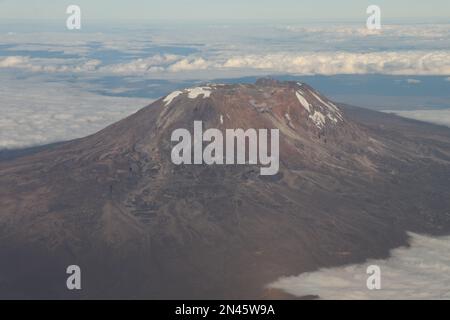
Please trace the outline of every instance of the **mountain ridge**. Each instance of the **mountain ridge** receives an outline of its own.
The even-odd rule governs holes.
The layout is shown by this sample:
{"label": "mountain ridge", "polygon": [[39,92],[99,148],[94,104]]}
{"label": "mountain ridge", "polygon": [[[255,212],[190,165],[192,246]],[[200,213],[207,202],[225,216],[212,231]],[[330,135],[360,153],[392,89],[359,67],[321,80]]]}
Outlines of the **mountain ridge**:
{"label": "mountain ridge", "polygon": [[[450,231],[449,199],[450,135],[448,130],[414,123],[397,117],[335,104],[305,84],[264,79],[253,84],[217,85],[212,84],[176,91],[93,135],[65,143],[15,160],[0,162],[0,187],[7,191],[0,196],[1,211],[0,218],[0,258],[10,257],[0,270],[5,275],[0,295],[8,297],[26,293],[33,297],[104,298],[130,297],[143,298],[258,298],[266,296],[265,285],[279,277],[374,258],[386,257],[390,249],[407,243],[407,231],[444,234]],[[256,165],[174,165],[171,161],[171,133],[178,128],[191,129],[195,120],[202,120],[206,128],[280,129],[280,172],[272,177],[262,177]],[[87,280],[83,292],[75,296],[61,286],[61,267],[75,263],[80,265]],[[31,279],[38,270],[46,270],[43,276],[28,283],[13,279]],[[30,262],[31,268],[18,270],[14,267],[18,260]]]}

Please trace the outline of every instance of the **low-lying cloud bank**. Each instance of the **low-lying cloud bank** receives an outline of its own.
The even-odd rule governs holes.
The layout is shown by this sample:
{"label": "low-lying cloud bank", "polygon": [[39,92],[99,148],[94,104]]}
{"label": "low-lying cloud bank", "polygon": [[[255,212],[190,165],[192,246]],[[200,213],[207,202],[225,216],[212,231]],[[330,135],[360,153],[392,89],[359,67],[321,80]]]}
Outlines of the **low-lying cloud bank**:
{"label": "low-lying cloud bank", "polygon": [[396,111],[384,111],[387,112],[391,112],[403,117],[421,121],[442,125],[450,127],[450,109],[444,109],[442,110],[418,110]]}
{"label": "low-lying cloud bank", "polygon": [[230,68],[247,68],[266,69],[281,72],[287,72],[305,75],[311,75],[360,74],[375,73],[382,74],[405,75],[413,74],[420,75],[445,75],[450,73],[450,52],[444,52],[440,51],[432,52],[407,51],[405,52],[388,52],[358,53],[340,52],[291,54],[251,55],[231,58],[226,61],[223,66]]}
{"label": "low-lying cloud bank", "polygon": [[0,106],[0,149],[13,149],[44,144],[78,138],[94,133],[115,122],[133,113],[152,101],[148,99],[113,97],[103,96],[71,87],[63,83],[35,83],[31,80],[0,80],[0,95],[2,99]]}
{"label": "low-lying cloud bank", "polygon": [[245,54],[219,55],[211,57],[170,55],[156,55],[116,64],[105,65],[98,59],[72,59],[43,59],[18,56],[11,56],[0,58],[0,68],[14,68],[34,72],[57,72],[114,74],[129,75],[142,74],[177,73],[201,71],[206,71],[219,73],[223,71],[247,71],[256,70],[274,73],[285,73],[301,75],[369,74],[410,75],[450,75],[450,51],[401,51],[358,53],[341,51],[343,52],[302,52],[298,53],[286,52],[281,52],[257,54]]}
{"label": "low-lying cloud bank", "polygon": [[[450,237],[444,237],[438,238],[414,234],[410,234],[411,238],[411,247],[394,249],[391,253],[391,258],[384,260],[372,260],[362,264],[320,270],[316,272],[302,274],[298,276],[284,277],[269,285],[269,287],[279,289],[296,296],[316,295],[323,299],[357,299],[366,300],[379,299],[383,300],[408,299],[450,299],[450,243]],[[366,272],[368,265],[378,265],[381,269],[381,290],[367,290],[366,281],[369,276]]]}

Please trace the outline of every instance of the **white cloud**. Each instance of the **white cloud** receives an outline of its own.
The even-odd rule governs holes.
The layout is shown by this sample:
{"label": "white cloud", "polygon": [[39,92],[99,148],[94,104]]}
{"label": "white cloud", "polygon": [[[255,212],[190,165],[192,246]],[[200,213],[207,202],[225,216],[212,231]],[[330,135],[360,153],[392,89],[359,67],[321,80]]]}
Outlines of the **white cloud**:
{"label": "white cloud", "polygon": [[450,24],[430,24],[408,25],[393,25],[383,24],[381,30],[370,30],[365,27],[361,27],[356,25],[335,25],[331,26],[323,25],[312,26],[296,25],[287,25],[277,26],[278,29],[303,35],[307,34],[311,34],[317,37],[324,36],[329,36],[330,38],[339,39],[343,37],[350,38],[348,37],[356,38],[360,37],[365,38],[376,35],[377,36],[392,40],[399,39],[405,41],[405,37],[428,40],[433,39],[441,39],[450,36]]}
{"label": "white cloud", "polygon": [[[172,73],[194,72],[207,70],[214,77],[225,71],[237,71],[243,74],[253,71],[307,75],[364,74],[419,75],[445,75],[450,74],[450,51],[425,52],[421,51],[406,51],[404,52],[381,52],[361,53],[339,52],[317,52],[289,53],[283,52],[263,54],[234,55],[230,56],[223,54],[208,59],[201,57],[186,57],[174,55],[157,55],[142,59],[136,59],[129,62],[103,66],[99,60],[75,61],[73,65],[66,65],[56,59],[8,59],[3,62],[4,67],[22,68],[38,72],[98,72],[104,74],[110,73],[127,75],[161,73],[167,72]],[[417,84],[421,81],[414,79],[408,79],[407,82],[411,84]]]}
{"label": "white cloud", "polygon": [[[136,60],[126,64],[113,65],[98,70],[103,71],[110,71],[127,74],[137,72],[149,73],[156,72],[191,72],[207,70],[214,74],[218,74],[222,71],[233,70],[240,71],[244,74],[253,70],[266,72],[285,73],[304,75],[364,74],[371,73],[399,75],[445,75],[450,73],[450,51],[423,52],[419,51],[407,51],[405,52],[383,52],[361,53],[337,52],[276,53],[244,55],[233,55],[228,57],[224,54],[209,59],[200,57],[187,58],[176,56],[162,58],[159,56]],[[415,79],[410,79],[409,83],[417,83]]]}
{"label": "white cloud", "polygon": [[421,80],[413,79],[408,79],[405,81],[409,84],[420,84],[421,82]]}
{"label": "white cloud", "polygon": [[309,75],[320,74],[324,75],[347,74],[362,74],[371,73],[401,75],[445,75],[450,73],[450,51],[423,52],[419,51],[408,51],[404,52],[382,52],[360,53],[338,52],[315,52],[294,54],[292,53],[280,53],[261,55],[249,55],[230,57],[223,64],[223,68],[261,69],[270,71],[292,73],[304,75]]}
{"label": "white cloud", "polygon": [[110,97],[93,94],[60,82],[49,83],[36,81],[32,79],[16,80],[0,77],[0,95],[2,99],[0,106],[0,149],[9,148],[18,148],[72,139],[86,136],[99,130],[127,116],[150,103],[149,99]]}
{"label": "white cloud", "polygon": [[390,112],[406,118],[409,118],[426,122],[442,125],[450,127],[450,109],[445,109],[441,110],[420,110],[398,111],[384,111],[386,112]]}
{"label": "white cloud", "polygon": [[9,57],[1,58],[0,59],[0,68],[10,68],[19,67],[25,65],[29,63],[29,59],[28,57],[18,56],[7,56]]}
{"label": "white cloud", "polygon": [[[392,251],[389,260],[371,260],[366,263],[326,269],[291,277],[284,277],[268,286],[279,289],[296,296],[316,295],[324,299],[358,299],[365,300],[380,299],[384,300],[407,299],[450,299],[450,257],[448,253],[450,249],[450,237],[435,238],[414,234],[410,234],[412,240],[410,248],[399,248]],[[378,265],[381,269],[381,290],[368,290],[366,284],[368,276],[366,272],[369,265]]]}
{"label": "white cloud", "polygon": [[[277,28],[280,30],[286,31],[303,35],[310,34],[314,34],[315,36],[326,35],[332,35],[339,37],[343,36],[347,37],[352,36],[361,36],[378,35],[382,34],[383,30],[371,30],[365,27],[359,27],[351,26],[347,27],[341,26],[328,27],[324,26],[318,26],[308,27],[302,26],[289,25],[285,26],[278,26]],[[384,31],[388,29],[388,26],[383,26]]]}
{"label": "white cloud", "polygon": [[96,59],[84,60],[86,59],[61,59],[39,58],[33,58],[22,56],[9,56],[4,58],[0,58],[0,68],[15,68],[33,72],[56,73],[69,72],[73,73],[92,72],[96,70],[101,65],[101,61]]}
{"label": "white cloud", "polygon": [[[450,24],[392,25],[384,25],[381,30],[372,31],[357,25],[304,24],[306,25],[228,26],[214,26],[198,28],[166,28],[162,27],[143,33],[132,31],[128,32],[107,34],[99,32],[95,33],[20,33],[13,37],[0,34],[0,43],[12,45],[10,57],[0,58],[0,68],[18,68],[35,72],[65,72],[111,74],[168,77],[198,76],[219,77],[232,73],[237,76],[273,73],[292,73],[302,75],[323,74],[321,75],[375,73],[401,75],[450,75]],[[13,50],[59,52],[79,56],[79,59],[47,59],[32,57],[18,57]],[[112,51],[112,55],[121,53],[124,60],[118,63],[116,59],[101,61],[89,57],[101,57],[101,53],[95,50]],[[180,48],[179,54],[168,54],[163,48]],[[221,31],[220,40],[210,29],[214,28]],[[191,54],[182,51],[187,48],[201,51]],[[158,52],[158,48],[162,48],[160,53],[146,56],[146,52]]]}
{"label": "white cloud", "polygon": [[198,58],[194,59],[184,59],[180,60],[173,64],[169,66],[167,70],[173,72],[187,71],[198,70],[203,70],[208,69],[211,65],[211,63],[202,58]]}
{"label": "white cloud", "polygon": [[179,61],[181,58],[176,55],[165,54],[167,55],[156,55],[143,59],[144,58],[136,59],[131,61],[118,64],[110,65],[102,67],[99,71],[105,73],[109,72],[119,74],[139,74],[146,73],[159,72],[164,71],[165,67],[166,67],[172,63]]}

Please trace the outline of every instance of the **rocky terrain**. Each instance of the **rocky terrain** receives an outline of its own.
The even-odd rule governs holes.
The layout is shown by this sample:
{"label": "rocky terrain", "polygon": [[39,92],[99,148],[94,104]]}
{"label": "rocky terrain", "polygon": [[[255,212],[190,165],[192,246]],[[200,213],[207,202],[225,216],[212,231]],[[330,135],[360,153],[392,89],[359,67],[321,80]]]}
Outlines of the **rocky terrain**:
{"label": "rocky terrain", "polygon": [[[407,230],[418,233],[447,234],[450,230],[450,129],[401,118],[396,116],[333,103],[306,84],[263,79],[254,84],[228,85],[212,84],[174,92],[120,121],[91,136],[0,158],[0,298],[127,298],[152,299],[175,298],[273,298],[264,286],[281,276],[294,275],[319,268],[386,257],[391,249],[408,243]],[[178,128],[192,129],[194,120],[202,120],[205,128],[280,129],[280,170],[275,176],[261,176],[257,165],[174,165],[171,160],[171,133]],[[66,290],[66,270],[69,264],[78,264],[82,270],[83,290],[75,292]]]}

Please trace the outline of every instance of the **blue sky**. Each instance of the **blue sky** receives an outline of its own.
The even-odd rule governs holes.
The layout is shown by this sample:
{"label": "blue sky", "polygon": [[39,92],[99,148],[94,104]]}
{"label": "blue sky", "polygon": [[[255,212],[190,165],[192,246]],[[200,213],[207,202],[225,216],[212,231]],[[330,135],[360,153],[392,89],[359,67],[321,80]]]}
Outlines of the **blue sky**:
{"label": "blue sky", "polygon": [[430,0],[426,1],[418,0],[339,0],[317,0],[313,1],[299,0],[231,0],[223,1],[201,0],[129,0],[125,1],[109,0],[75,0],[71,1],[51,0],[0,0],[0,19],[65,19],[65,8],[72,3],[81,6],[85,19],[121,19],[172,20],[251,19],[267,19],[282,20],[286,19],[303,21],[316,20],[348,20],[357,21],[361,19],[365,22],[366,16],[365,10],[369,4],[376,4],[381,7],[383,17],[387,19],[413,20],[417,19],[428,21],[450,19],[450,0]]}

